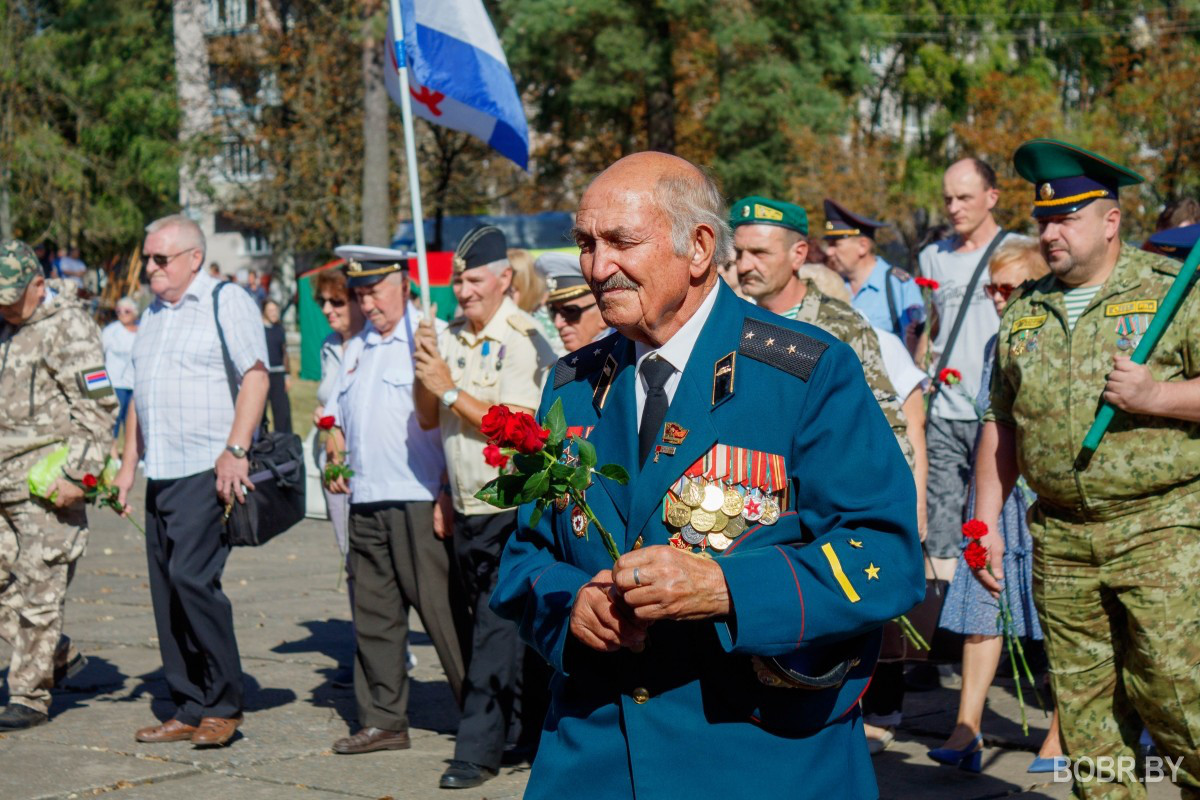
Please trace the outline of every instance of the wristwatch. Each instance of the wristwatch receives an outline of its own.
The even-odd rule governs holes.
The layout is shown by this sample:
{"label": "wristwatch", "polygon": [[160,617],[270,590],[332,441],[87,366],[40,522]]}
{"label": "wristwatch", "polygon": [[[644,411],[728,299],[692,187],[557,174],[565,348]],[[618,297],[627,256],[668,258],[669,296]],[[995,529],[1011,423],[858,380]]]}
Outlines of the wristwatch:
{"label": "wristwatch", "polygon": [[457,400],[461,391],[457,387],[446,391],[441,395],[440,400],[443,405],[447,408],[451,408]]}
{"label": "wristwatch", "polygon": [[244,459],[247,455],[247,451],[242,447],[235,445],[227,445],[225,449],[232,454],[235,458]]}

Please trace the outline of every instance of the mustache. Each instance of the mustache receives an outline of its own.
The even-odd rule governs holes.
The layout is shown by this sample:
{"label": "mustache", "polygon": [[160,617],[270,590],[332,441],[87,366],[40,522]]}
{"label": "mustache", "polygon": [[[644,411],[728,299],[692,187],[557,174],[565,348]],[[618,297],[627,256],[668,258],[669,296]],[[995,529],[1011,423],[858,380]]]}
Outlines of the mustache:
{"label": "mustache", "polygon": [[628,289],[636,290],[640,286],[619,271],[612,275],[599,284],[593,287],[595,292],[600,293],[611,290]]}

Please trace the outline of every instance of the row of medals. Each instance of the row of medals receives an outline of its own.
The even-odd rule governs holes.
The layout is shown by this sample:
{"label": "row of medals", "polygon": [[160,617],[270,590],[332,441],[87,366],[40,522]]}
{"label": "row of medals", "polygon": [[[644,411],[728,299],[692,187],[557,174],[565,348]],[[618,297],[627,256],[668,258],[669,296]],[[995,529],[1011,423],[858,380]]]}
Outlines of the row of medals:
{"label": "row of medals", "polygon": [[702,553],[707,546],[718,552],[724,551],[752,524],[773,525],[780,516],[780,505],[776,498],[755,488],[751,489],[744,496],[735,486],[724,486],[698,478],[686,479],[677,501],[668,496],[667,524],[680,530],[671,537],[672,544],[683,549],[700,546]]}

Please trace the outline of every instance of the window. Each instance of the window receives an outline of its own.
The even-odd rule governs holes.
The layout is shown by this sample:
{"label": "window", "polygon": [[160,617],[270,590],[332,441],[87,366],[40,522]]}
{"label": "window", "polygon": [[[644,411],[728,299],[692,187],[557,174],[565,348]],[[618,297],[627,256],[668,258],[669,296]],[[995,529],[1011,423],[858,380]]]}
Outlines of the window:
{"label": "window", "polygon": [[254,147],[237,138],[229,138],[223,141],[221,159],[222,171],[228,180],[244,180],[257,178],[261,173],[263,165],[262,159],[256,153]]}
{"label": "window", "polygon": [[258,230],[242,230],[245,254],[252,256],[262,256],[269,255],[271,251],[269,242],[266,236]]}
{"label": "window", "polygon": [[256,15],[256,0],[207,0],[206,28],[209,33],[236,33],[253,23]]}

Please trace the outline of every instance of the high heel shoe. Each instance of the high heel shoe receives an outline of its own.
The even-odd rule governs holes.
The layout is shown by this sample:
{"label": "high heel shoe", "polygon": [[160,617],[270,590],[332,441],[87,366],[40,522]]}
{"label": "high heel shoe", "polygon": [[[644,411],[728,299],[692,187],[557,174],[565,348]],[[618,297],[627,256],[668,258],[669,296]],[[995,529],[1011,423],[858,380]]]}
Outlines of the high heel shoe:
{"label": "high heel shoe", "polygon": [[942,748],[931,749],[927,753],[928,757],[941,764],[958,767],[963,770],[975,773],[981,773],[983,740],[981,734],[976,734],[968,746],[962,749]]}
{"label": "high heel shoe", "polygon": [[1049,773],[1058,771],[1058,766],[1060,762],[1066,762],[1065,756],[1046,757],[1036,756],[1027,769],[1027,773]]}

